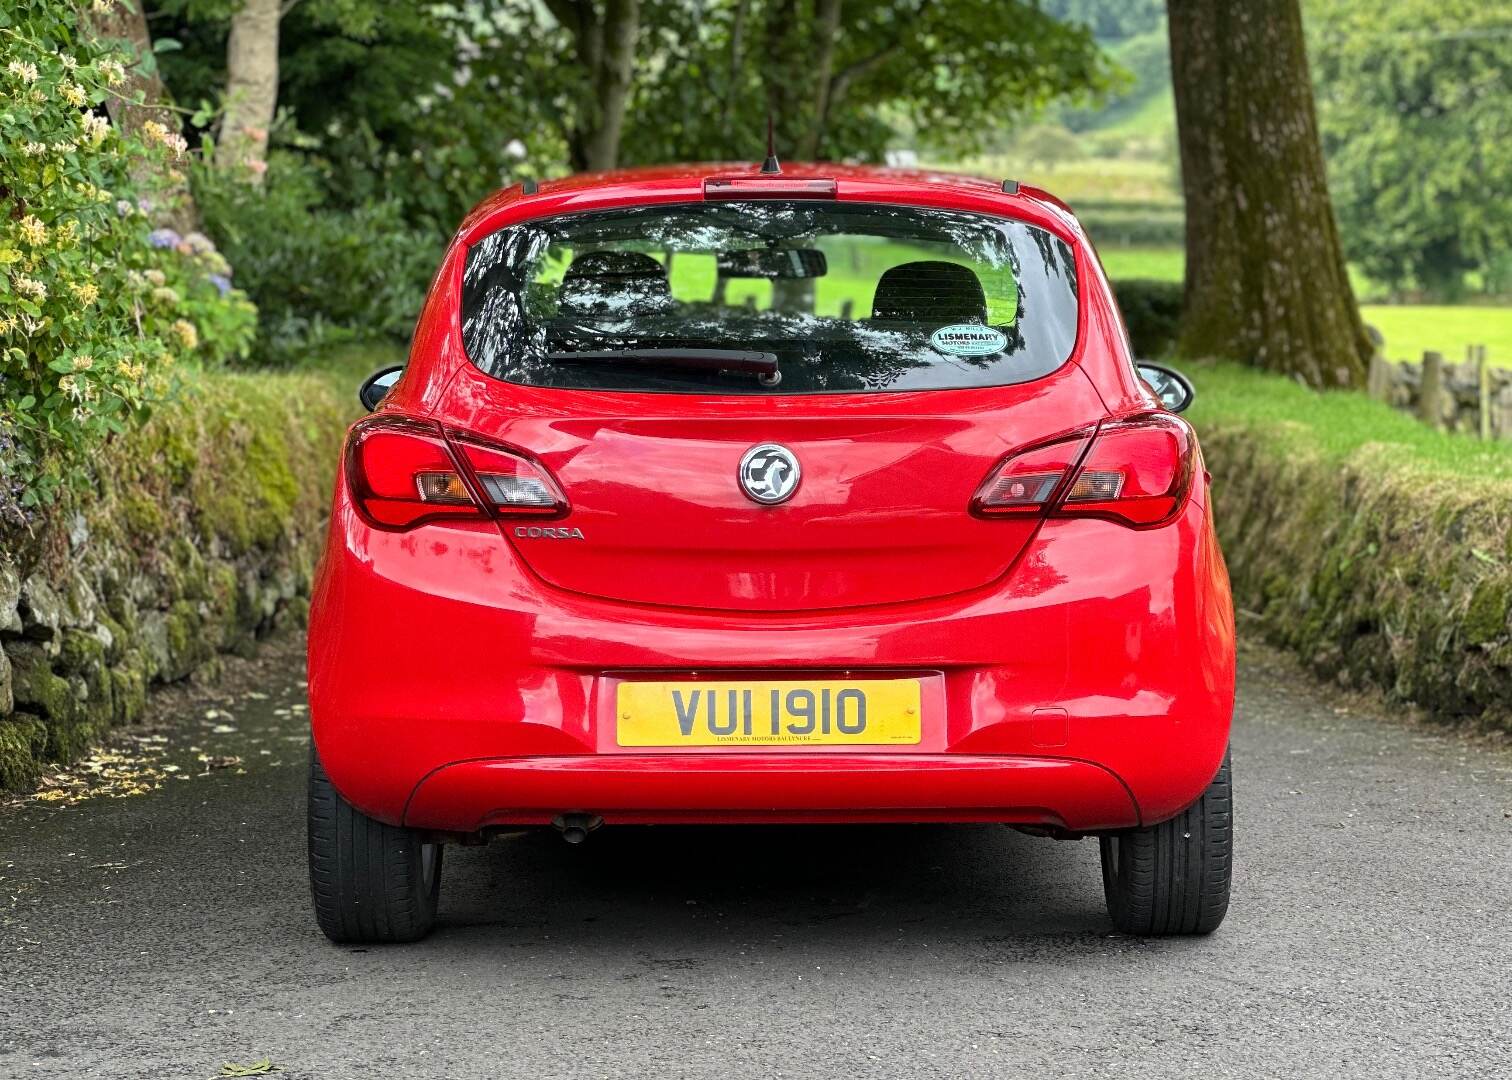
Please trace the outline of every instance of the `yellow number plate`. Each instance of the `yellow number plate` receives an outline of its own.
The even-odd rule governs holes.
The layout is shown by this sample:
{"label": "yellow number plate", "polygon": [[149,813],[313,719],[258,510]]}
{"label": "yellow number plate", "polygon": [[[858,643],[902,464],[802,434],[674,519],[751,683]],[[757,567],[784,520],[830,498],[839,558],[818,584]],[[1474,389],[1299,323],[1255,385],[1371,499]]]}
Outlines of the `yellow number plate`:
{"label": "yellow number plate", "polygon": [[921,742],[921,688],[917,679],[772,682],[619,682],[616,703],[618,744],[624,746],[903,745]]}

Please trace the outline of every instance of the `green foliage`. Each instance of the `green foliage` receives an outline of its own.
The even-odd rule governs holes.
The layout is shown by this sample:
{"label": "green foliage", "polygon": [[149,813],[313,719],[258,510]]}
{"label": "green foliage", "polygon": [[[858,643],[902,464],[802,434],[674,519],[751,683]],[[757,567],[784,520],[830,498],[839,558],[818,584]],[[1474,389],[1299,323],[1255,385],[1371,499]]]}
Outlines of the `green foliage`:
{"label": "green foliage", "polygon": [[32,509],[52,501],[61,485],[82,479],[89,452],[170,391],[172,365],[204,354],[219,361],[246,353],[251,329],[250,309],[219,272],[226,269],[203,236],[192,246],[150,244],[143,177],[161,176],[180,165],[183,142],[159,123],[147,123],[138,136],[125,137],[107,121],[101,107],[117,95],[133,59],[81,33],[76,5],[58,0],[24,0],[0,11],[0,451],[0,524],[22,521]]}
{"label": "green foliage", "polygon": [[263,186],[255,186],[204,165],[193,170],[195,196],[208,228],[221,238],[223,249],[237,268],[237,282],[256,300],[259,317],[258,355],[281,364],[312,348],[355,337],[406,337],[412,328],[443,242],[437,235],[410,227],[397,200],[370,201],[353,209],[331,208],[313,164],[279,151],[273,155]]}
{"label": "green foliage", "polygon": [[1508,84],[1512,47],[1503,9],[1471,0],[1317,0],[1308,6],[1311,50],[1333,201],[1348,255],[1369,275],[1398,291],[1415,290],[1452,300],[1465,291],[1467,270],[1495,278],[1500,270],[1497,260],[1512,243],[1512,104]]}
{"label": "green foliage", "polygon": [[1085,28],[1056,21],[1027,0],[956,0],[949,4],[899,0],[843,5],[835,47],[828,114],[821,122],[816,114],[818,57],[812,3],[769,1],[762,3],[714,0],[700,5],[665,3],[649,8],[655,20],[646,37],[655,52],[639,70],[656,74],[636,84],[621,153],[627,162],[759,158],[768,106],[775,107],[780,150],[787,154],[820,122],[819,158],[879,160],[889,143],[905,134],[915,145],[943,152],[972,153],[992,144],[1006,122],[1064,96],[1085,97],[1109,89],[1115,73]]}
{"label": "green foliage", "polygon": [[1122,40],[1162,28],[1165,15],[1165,0],[1043,0],[1042,6],[1046,13],[1057,19],[1086,25],[1099,40]]}
{"label": "green foliage", "polygon": [[1128,331],[1135,356],[1142,359],[1157,359],[1171,350],[1176,341],[1182,309],[1184,288],[1180,282],[1144,279],[1115,281],[1113,288]]}
{"label": "green foliage", "polygon": [[[492,1],[462,6],[399,3],[358,5],[339,20],[329,7],[306,2],[292,7],[280,23],[280,118],[272,134],[274,144],[302,163],[319,183],[320,205],[351,210],[397,201],[405,221],[444,240],[479,198],[524,176],[559,170],[566,151],[540,108],[545,97],[540,85],[527,86],[519,58],[553,39],[554,29],[545,24],[525,30],[501,24]],[[224,86],[227,23],[216,7],[173,0],[161,5],[153,30],[185,42],[185,48],[160,58],[164,79],[180,101],[205,103],[208,117]],[[367,17],[353,28],[355,15]]]}
{"label": "green foliage", "polygon": [[1466,721],[1489,730],[1512,731],[1512,628],[1508,620],[1512,586],[1512,539],[1505,510],[1512,498],[1512,443],[1486,442],[1438,432],[1360,393],[1337,391],[1318,394],[1287,379],[1225,364],[1189,369],[1198,395],[1189,416],[1201,434],[1205,463],[1213,476],[1213,508],[1237,602],[1250,628],[1293,650],[1318,674],[1351,686],[1369,686],[1420,705],[1443,719]]}

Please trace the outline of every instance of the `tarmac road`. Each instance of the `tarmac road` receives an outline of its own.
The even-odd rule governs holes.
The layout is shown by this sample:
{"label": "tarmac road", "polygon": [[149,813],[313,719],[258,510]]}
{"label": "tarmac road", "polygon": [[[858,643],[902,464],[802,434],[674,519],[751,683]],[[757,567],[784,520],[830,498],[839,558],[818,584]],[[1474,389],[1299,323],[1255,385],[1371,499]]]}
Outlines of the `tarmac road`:
{"label": "tarmac road", "polygon": [[[401,1078],[954,1077],[1509,1077],[1512,1062],[1512,754],[1342,707],[1269,652],[1245,650],[1233,757],[1239,844],[1233,905],[1227,923],[1207,940],[1141,940],[1112,935],[1101,905],[1096,845],[1033,839],[999,827],[605,828],[579,849],[542,834],[447,850],[440,928],[427,942],[403,948],[335,948],[319,936],[308,908],[303,831],[304,752],[297,651],[285,647],[247,672],[219,718],[205,718],[203,701],[166,704],[156,764],[187,763],[148,795],[0,809],[0,1077],[199,1079],[268,1057],[288,1080]],[[197,753],[240,756],[243,764],[198,775]],[[267,699],[245,696],[259,678]]]}

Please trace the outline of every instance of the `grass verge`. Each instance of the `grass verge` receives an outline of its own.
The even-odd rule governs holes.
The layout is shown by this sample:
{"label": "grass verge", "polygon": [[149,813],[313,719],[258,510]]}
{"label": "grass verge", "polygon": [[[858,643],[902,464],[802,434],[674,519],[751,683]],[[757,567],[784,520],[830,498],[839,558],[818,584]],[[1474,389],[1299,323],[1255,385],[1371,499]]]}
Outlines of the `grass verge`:
{"label": "grass verge", "polygon": [[1360,394],[1310,392],[1287,380],[1227,365],[1191,369],[1199,398],[1190,415],[1201,433],[1206,463],[1214,478],[1213,506],[1242,620],[1274,643],[1294,650],[1313,671],[1348,686],[1375,688],[1443,719],[1512,733],[1512,446],[1436,433]]}

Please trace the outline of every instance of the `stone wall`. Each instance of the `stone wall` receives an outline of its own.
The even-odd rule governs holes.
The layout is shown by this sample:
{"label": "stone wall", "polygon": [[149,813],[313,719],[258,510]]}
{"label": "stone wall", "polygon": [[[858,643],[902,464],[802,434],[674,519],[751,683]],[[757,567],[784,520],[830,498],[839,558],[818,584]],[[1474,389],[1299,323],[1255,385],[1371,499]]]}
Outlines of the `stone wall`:
{"label": "stone wall", "polygon": [[150,686],[215,672],[221,652],[250,652],[259,636],[303,619],[342,434],[355,413],[355,375],[211,375],[192,379],[182,400],[111,445],[98,462],[92,491],[74,494],[27,529],[0,536],[0,789],[28,789],[46,763],[75,761],[106,729],[141,719]]}
{"label": "stone wall", "polygon": [[[1351,688],[1374,688],[1392,699],[1414,704],[1442,720],[1512,734],[1512,480],[1458,474],[1440,465],[1410,460],[1410,449],[1370,442],[1340,458],[1310,447],[1283,423],[1236,420],[1211,407],[1198,418],[1205,462],[1213,476],[1213,510],[1231,577],[1240,628],[1294,651],[1315,674]],[[1297,389],[1299,411],[1306,408],[1305,391]]]}
{"label": "stone wall", "polygon": [[[1512,369],[1487,367],[1483,389],[1480,364],[1468,362],[1442,365],[1437,400],[1437,425],[1447,430],[1472,435],[1479,435],[1482,411],[1486,411],[1490,438],[1512,439]],[[1373,364],[1370,379],[1370,391],[1373,396],[1400,410],[1423,416],[1424,363],[1377,359]]]}

